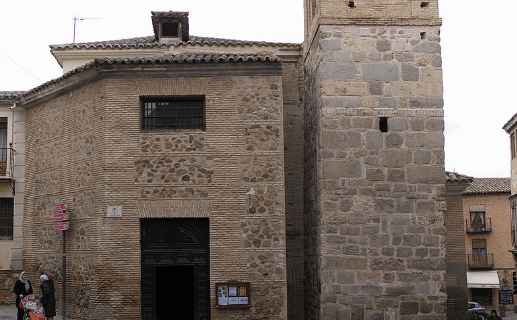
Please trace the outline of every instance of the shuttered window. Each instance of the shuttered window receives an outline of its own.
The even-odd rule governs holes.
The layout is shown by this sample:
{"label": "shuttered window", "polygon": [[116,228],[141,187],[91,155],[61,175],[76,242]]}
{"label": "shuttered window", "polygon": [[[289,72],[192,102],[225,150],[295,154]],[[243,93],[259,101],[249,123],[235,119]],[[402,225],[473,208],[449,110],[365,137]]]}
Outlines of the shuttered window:
{"label": "shuttered window", "polygon": [[13,238],[13,213],[14,215],[13,198],[0,198],[0,239],[4,240]]}

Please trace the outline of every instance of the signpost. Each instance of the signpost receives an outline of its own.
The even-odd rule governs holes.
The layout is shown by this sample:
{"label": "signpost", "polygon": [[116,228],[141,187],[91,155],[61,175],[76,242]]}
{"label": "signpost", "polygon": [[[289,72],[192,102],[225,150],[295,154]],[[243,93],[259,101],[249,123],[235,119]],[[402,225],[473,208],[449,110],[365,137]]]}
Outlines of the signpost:
{"label": "signpost", "polygon": [[55,231],[62,231],[62,242],[63,246],[62,251],[62,319],[66,320],[66,231],[69,227],[68,218],[68,203],[62,203],[55,205],[54,213],[55,211],[54,219],[57,223],[53,226]]}

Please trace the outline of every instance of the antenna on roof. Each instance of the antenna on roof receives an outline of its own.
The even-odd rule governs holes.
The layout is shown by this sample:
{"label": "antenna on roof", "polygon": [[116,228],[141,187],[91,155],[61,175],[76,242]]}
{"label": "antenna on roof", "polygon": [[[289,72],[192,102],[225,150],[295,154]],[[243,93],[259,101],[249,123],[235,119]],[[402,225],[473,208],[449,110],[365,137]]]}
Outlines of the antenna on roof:
{"label": "antenna on roof", "polygon": [[98,20],[103,18],[82,18],[74,17],[74,22],[73,39],[73,43],[75,43],[76,35],[76,27],[77,21],[86,20]]}

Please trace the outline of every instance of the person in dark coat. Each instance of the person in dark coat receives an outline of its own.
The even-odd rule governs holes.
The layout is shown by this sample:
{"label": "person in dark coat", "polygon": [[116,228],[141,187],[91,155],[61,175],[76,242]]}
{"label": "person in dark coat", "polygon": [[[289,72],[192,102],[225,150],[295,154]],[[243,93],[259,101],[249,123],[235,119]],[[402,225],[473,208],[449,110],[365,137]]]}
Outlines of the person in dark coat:
{"label": "person in dark coat", "polygon": [[491,316],[487,319],[492,320],[502,320],[502,318],[501,317],[497,315],[497,311],[495,310],[491,310]]}
{"label": "person in dark coat", "polygon": [[17,320],[23,320],[24,310],[23,308],[20,308],[20,300],[28,295],[33,294],[33,289],[31,283],[27,278],[28,276],[26,272],[22,271],[20,274],[19,278],[16,282],[13,288],[13,291],[16,295],[16,305],[18,309],[17,318]]}
{"label": "person in dark coat", "polygon": [[45,275],[40,275],[41,285],[41,296],[40,301],[44,308],[44,313],[47,320],[52,320],[55,315],[56,317],[56,301],[54,287],[54,282]]}

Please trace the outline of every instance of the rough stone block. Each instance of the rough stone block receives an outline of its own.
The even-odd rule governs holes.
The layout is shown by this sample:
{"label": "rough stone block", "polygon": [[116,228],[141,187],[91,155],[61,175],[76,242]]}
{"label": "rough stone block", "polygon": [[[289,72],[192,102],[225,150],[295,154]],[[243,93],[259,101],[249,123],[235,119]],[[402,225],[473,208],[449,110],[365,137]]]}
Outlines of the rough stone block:
{"label": "rough stone block", "polygon": [[409,126],[408,119],[403,118],[399,118],[395,117],[396,118],[389,118],[388,121],[388,130],[393,131],[405,131],[407,130]]}
{"label": "rough stone block", "polygon": [[337,131],[323,130],[322,146],[328,148],[357,148],[361,146],[361,133],[354,131]]}
{"label": "rough stone block", "polygon": [[383,95],[383,83],[381,82],[369,82],[368,85],[369,89],[369,93],[372,95]]}
{"label": "rough stone block", "polygon": [[397,98],[385,97],[379,97],[378,100],[378,106],[382,108],[397,108],[398,106],[398,100]]}
{"label": "rough stone block", "polygon": [[386,271],[391,271],[404,270],[405,268],[404,260],[402,259],[390,258],[373,258],[375,259],[370,259],[370,263],[369,265],[371,270]]}
{"label": "rough stone block", "polygon": [[394,297],[401,296],[405,296],[414,294],[414,287],[409,285],[405,285],[407,286],[387,286],[385,292],[387,296],[396,296]]}
{"label": "rough stone block", "polygon": [[384,311],[380,310],[366,310],[366,312],[365,319],[372,320],[385,320],[384,313]]}
{"label": "rough stone block", "polygon": [[402,236],[403,242],[401,243],[405,246],[412,247],[417,247],[421,245],[422,243],[422,236],[417,234],[405,234]]}
{"label": "rough stone block", "polygon": [[377,51],[382,52],[386,52],[391,50],[392,44],[390,40],[382,39],[384,40],[378,40],[376,44],[376,47]]}
{"label": "rough stone block", "polygon": [[399,64],[393,63],[366,63],[362,65],[363,79],[365,81],[396,81],[400,80],[400,69]]}
{"label": "rough stone block", "polygon": [[365,145],[367,149],[382,149],[384,144],[383,141],[383,133],[379,131],[375,130],[376,131],[367,131],[366,134],[366,143]]}
{"label": "rough stone block", "polygon": [[366,169],[366,179],[372,181],[383,181],[385,180],[385,176],[382,170],[380,169]]}
{"label": "rough stone block", "polygon": [[419,81],[420,79],[420,69],[417,67],[407,64],[402,64],[401,68],[402,74],[402,80],[405,81]]}
{"label": "rough stone block", "polygon": [[441,47],[439,43],[435,42],[423,42],[413,48],[413,51],[421,53],[434,54],[440,54],[441,52]]}
{"label": "rough stone block", "polygon": [[323,51],[330,51],[337,50],[341,50],[342,48],[341,40],[337,39],[325,39],[320,42],[320,46]]}
{"label": "rough stone block", "polygon": [[399,53],[397,54],[396,55],[396,60],[399,62],[414,62],[415,60],[415,58],[413,54],[411,53]]}
{"label": "rough stone block", "polygon": [[406,302],[401,302],[400,307],[400,311],[401,315],[411,315],[418,314],[419,312],[419,304],[418,302],[414,302],[408,301]]}
{"label": "rough stone block", "polygon": [[420,183],[425,184],[443,184],[445,181],[445,177],[444,170],[443,166],[415,166],[407,168],[407,178],[409,183],[416,184]]}
{"label": "rough stone block", "polygon": [[357,96],[339,96],[335,97],[323,97],[322,100],[324,106],[334,107],[345,108],[359,108],[361,105],[361,97]]}
{"label": "rough stone block", "polygon": [[387,135],[386,136],[386,147],[389,148],[400,148],[404,143],[404,139],[400,134],[396,133],[391,133]]}
{"label": "rough stone block", "polygon": [[335,62],[323,62],[320,67],[320,76],[322,80],[332,79],[335,80],[350,80],[354,79],[359,72],[357,68],[355,63]]}
{"label": "rough stone block", "polygon": [[412,155],[410,151],[395,149],[381,150],[381,164],[383,167],[394,168],[401,168],[408,164],[412,162]]}
{"label": "rough stone block", "polygon": [[340,161],[334,160],[327,160],[323,161],[323,178],[326,179],[351,178],[358,178],[362,177],[362,168],[359,160],[355,159],[345,159]]}

